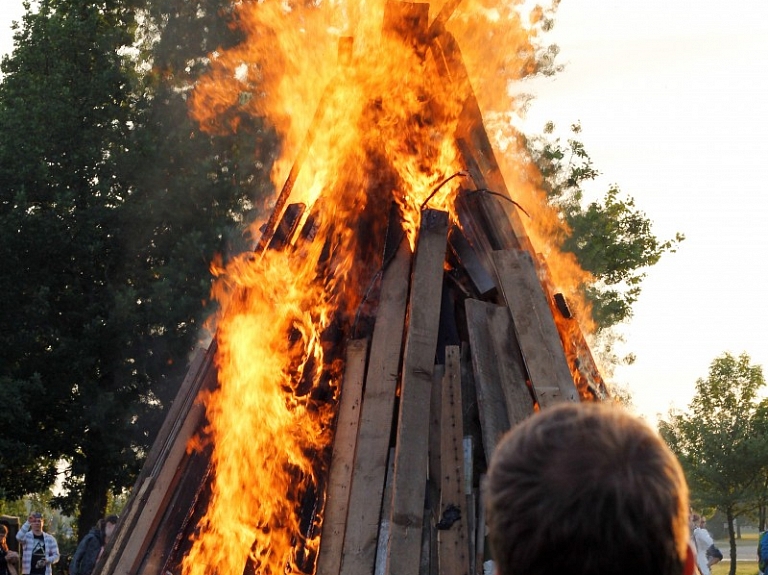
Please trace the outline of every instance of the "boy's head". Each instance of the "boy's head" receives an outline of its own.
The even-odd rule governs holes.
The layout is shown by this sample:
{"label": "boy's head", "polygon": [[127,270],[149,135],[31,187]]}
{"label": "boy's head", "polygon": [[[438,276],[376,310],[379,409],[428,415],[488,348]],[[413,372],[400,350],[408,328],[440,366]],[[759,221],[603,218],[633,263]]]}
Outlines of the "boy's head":
{"label": "boy's head", "polygon": [[534,415],[505,435],[494,453],[489,471],[488,492],[488,523],[490,544],[499,575],[546,575],[557,572],[579,575],[682,575],[693,571],[693,558],[689,547],[688,490],[679,462],[656,432],[645,423],[618,406],[593,403],[569,404],[549,408]]}

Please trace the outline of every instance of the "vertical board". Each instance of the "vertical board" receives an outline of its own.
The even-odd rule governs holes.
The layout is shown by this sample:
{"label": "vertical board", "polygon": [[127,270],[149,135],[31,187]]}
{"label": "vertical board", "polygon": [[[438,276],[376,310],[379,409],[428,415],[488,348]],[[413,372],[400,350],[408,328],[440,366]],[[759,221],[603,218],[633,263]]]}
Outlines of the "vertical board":
{"label": "vertical board", "polygon": [[399,245],[397,253],[383,274],[380,302],[373,334],[362,405],[343,551],[341,571],[342,575],[369,575],[373,573],[376,556],[377,537],[386,474],[398,375],[400,366],[411,261],[411,253],[407,242],[403,240]]}
{"label": "vertical board", "polygon": [[510,310],[526,368],[539,404],[543,407],[564,401],[579,401],[579,397],[567,362],[557,328],[541,284],[538,278],[531,255],[527,252],[515,250],[494,251],[492,257],[503,296]]}
{"label": "vertical board", "polygon": [[490,343],[495,356],[499,377],[499,382],[503,392],[509,420],[510,429],[534,413],[534,400],[528,388],[527,377],[522,356],[514,330],[509,310],[504,306],[486,306]]}
{"label": "vertical board", "polygon": [[467,299],[465,304],[474,378],[476,389],[483,447],[486,461],[489,460],[501,435],[510,428],[509,418],[507,412],[504,394],[500,384],[500,377],[493,347],[490,337],[488,323],[488,307],[495,305],[472,299]]}
{"label": "vertical board", "polygon": [[[392,448],[389,453],[389,459],[382,505],[381,520],[377,543],[376,556],[374,575],[384,575],[386,564],[386,549],[389,538],[389,524],[392,502],[392,488],[394,464],[394,449]],[[319,571],[317,575],[322,575]]]}
{"label": "vertical board", "polygon": [[441,461],[440,488],[440,521],[438,525],[438,558],[440,575],[469,575],[469,563],[468,518],[470,514],[466,508],[463,431],[461,397],[461,372],[460,347],[450,345],[446,350],[445,374],[442,382],[441,405]]}
{"label": "vertical board", "polygon": [[352,477],[352,473],[359,421],[367,351],[367,340],[349,340],[347,345],[345,370],[340,394],[339,412],[334,441],[333,453],[328,475],[328,484],[317,570],[324,575],[334,575],[340,572],[341,560]]}
{"label": "vertical board", "polygon": [[415,257],[413,277],[409,299],[409,322],[404,350],[399,413],[396,442],[393,493],[393,506],[390,524],[391,533],[387,553],[387,575],[416,575],[418,571],[421,544],[427,471],[430,394],[438,334],[443,276],[443,267],[447,245],[448,215],[444,212],[424,209]]}

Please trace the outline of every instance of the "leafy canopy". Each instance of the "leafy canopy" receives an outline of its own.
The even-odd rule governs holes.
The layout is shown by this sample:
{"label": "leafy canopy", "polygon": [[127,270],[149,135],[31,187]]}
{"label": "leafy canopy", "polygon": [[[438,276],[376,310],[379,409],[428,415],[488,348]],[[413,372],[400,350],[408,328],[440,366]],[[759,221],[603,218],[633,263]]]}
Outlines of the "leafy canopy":
{"label": "leafy canopy", "polygon": [[[673,253],[685,237],[679,233],[673,239],[661,240],[653,234],[651,220],[637,207],[633,198],[624,196],[618,186],[611,185],[602,200],[585,203],[583,184],[596,178],[599,174],[583,144],[574,137],[564,143],[558,138],[552,138],[554,124],[548,123],[543,136],[528,139],[528,149],[543,178],[542,184],[550,203],[557,208],[566,227],[561,243],[562,249],[575,255],[582,268],[592,274],[594,282],[582,286],[587,299],[592,305],[593,318],[600,330],[631,318],[632,306],[638,299],[647,268],[656,264],[664,253]],[[573,124],[570,131],[576,136],[581,132],[581,125]]]}
{"label": "leafy canopy", "polygon": [[760,398],[759,392],[765,383],[762,367],[752,363],[746,352],[737,357],[728,352],[712,361],[707,378],[697,380],[695,393],[687,412],[671,411],[666,419],[659,422],[659,432],[679,459],[689,483],[693,505],[700,508],[716,508],[724,513],[728,520],[732,545],[731,550],[735,550],[733,519],[758,507],[768,466],[768,400]]}

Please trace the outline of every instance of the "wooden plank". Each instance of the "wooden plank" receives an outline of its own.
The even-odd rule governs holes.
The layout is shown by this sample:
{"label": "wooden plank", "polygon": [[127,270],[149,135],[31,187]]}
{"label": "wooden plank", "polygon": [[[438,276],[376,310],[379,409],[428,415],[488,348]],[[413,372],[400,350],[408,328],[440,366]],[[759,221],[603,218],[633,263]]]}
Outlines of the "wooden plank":
{"label": "wooden plank", "polygon": [[349,340],[347,345],[345,370],[342,384],[332,458],[328,474],[326,502],[323,516],[322,534],[317,566],[317,572],[326,575],[338,574],[340,570],[355,451],[358,430],[368,342],[364,339]]}
{"label": "wooden plank", "polygon": [[488,307],[497,307],[492,304],[472,299],[467,299],[465,305],[472,360],[473,372],[476,388],[483,446],[486,461],[490,461],[490,457],[502,434],[510,428],[504,394],[499,383],[501,379],[489,331],[488,320]]}
{"label": "wooden plank", "polygon": [[[440,502],[441,452],[441,434],[442,416],[441,412],[442,392],[442,384],[445,373],[444,356],[445,345],[439,336],[435,363],[432,375],[432,382],[430,394],[429,419],[428,476],[424,505],[425,509],[422,540],[422,564],[420,572],[423,575],[438,575],[439,566],[438,559],[436,524],[439,520],[440,510]],[[444,297],[441,306],[441,313],[445,312],[446,301]],[[444,320],[441,320],[441,332],[444,327]],[[444,349],[440,354],[440,347]]]}
{"label": "wooden plank", "polygon": [[294,203],[287,206],[279,223],[270,241],[267,249],[279,251],[282,250],[291,243],[303,215],[306,209],[306,205],[302,203]]}
{"label": "wooden plank", "polygon": [[470,439],[472,444],[473,455],[470,459],[471,471],[466,474],[465,479],[468,483],[467,487],[469,492],[475,483],[474,478],[479,471],[487,467],[481,448],[477,457],[475,451],[476,446],[482,446],[482,437],[475,379],[473,371],[471,349],[468,341],[463,341],[462,346],[461,364],[462,368],[461,378],[462,392],[462,417],[464,425],[464,435]]}
{"label": "wooden plank", "polygon": [[492,257],[503,296],[512,315],[513,323],[527,371],[538,401],[542,408],[563,401],[579,401],[579,397],[567,363],[558,331],[531,256],[528,252],[516,250],[495,251]]}
{"label": "wooden plank", "polygon": [[[470,573],[475,573],[475,553],[477,522],[477,517],[476,500],[473,488],[474,466],[474,440],[472,436],[464,436],[463,440],[464,460],[464,484],[465,506],[467,517],[467,525],[469,544],[469,565]],[[462,365],[461,369],[462,381],[466,373],[464,365],[464,351],[462,348]]]}
{"label": "wooden plank", "polygon": [[527,384],[527,377],[523,360],[508,308],[504,306],[487,306],[486,310],[488,314],[488,328],[492,349],[495,356],[499,375],[499,382],[504,396],[510,427],[513,427],[534,413],[534,400]]}
{"label": "wooden plank", "polygon": [[441,413],[441,432],[440,521],[438,525],[438,555],[440,575],[469,575],[469,548],[465,488],[463,430],[461,403],[461,374],[460,349],[456,346],[446,347],[445,375],[442,382]]}
{"label": "wooden plank", "polygon": [[489,298],[495,294],[497,290],[495,283],[495,279],[482,262],[475,250],[464,235],[461,229],[457,226],[452,226],[449,236],[449,244],[459,263],[463,268],[471,280],[477,294],[482,297]]}
{"label": "wooden plank", "polygon": [[[435,364],[433,372],[429,414],[430,425],[429,434],[429,446],[428,477],[430,480],[430,495],[434,486],[436,496],[439,492],[439,484],[441,473],[441,422],[442,416],[441,409],[442,393],[441,395],[442,383],[445,373],[445,366],[440,364]],[[437,517],[438,512],[438,505],[434,505],[434,510]],[[435,502],[439,499],[435,496],[434,500]]]}
{"label": "wooden plank", "polygon": [[395,451],[395,460],[390,542],[387,551],[387,574],[392,575],[417,575],[422,534],[427,469],[429,409],[431,382],[437,343],[443,278],[443,267],[447,245],[448,215],[444,212],[424,209],[415,257],[413,279],[409,299],[409,323],[404,350],[399,413]]}
{"label": "wooden plank", "polygon": [[215,369],[213,362],[217,347],[214,339],[207,350],[200,348],[196,352],[174,400],[170,407],[132,491],[116,530],[107,546],[98,566],[100,572],[106,575],[113,573],[121,562],[134,562],[133,551],[125,552],[126,547],[134,549],[138,546],[144,550],[160,525],[154,525],[156,516],[148,516],[153,513],[160,515],[162,508],[146,507],[152,493],[155,498],[167,501],[169,494],[164,492],[172,482],[177,469],[173,462],[179,463],[184,454],[187,441],[198,430],[205,411],[195,406],[195,400],[201,389],[215,386]]}
{"label": "wooden plank", "polygon": [[157,476],[151,490],[147,495],[145,499],[140,502],[141,510],[134,525],[132,536],[128,540],[118,561],[113,571],[117,575],[127,575],[136,573],[138,566],[143,561],[147,548],[151,544],[154,533],[160,526],[157,520],[164,512],[173,493],[173,489],[178,483],[182,461],[186,455],[187,442],[199,429],[204,419],[205,409],[201,403],[195,403],[191,408],[188,414],[183,420],[183,425],[172,448],[167,454],[162,471]]}
{"label": "wooden plank", "polygon": [[[384,575],[386,567],[386,548],[388,544],[390,531],[389,526],[392,504],[392,488],[394,468],[394,447],[389,450],[389,459],[382,505],[381,520],[377,544],[374,575]],[[318,575],[323,574],[318,572]]]}
{"label": "wooden plank", "polygon": [[477,492],[478,502],[478,512],[475,551],[475,568],[477,574],[484,574],[486,530],[486,519],[485,515],[486,493],[486,475],[481,475],[479,482],[479,488]]}
{"label": "wooden plank", "polygon": [[476,573],[476,542],[478,526],[477,508],[476,503],[476,497],[474,492],[465,495],[467,513],[467,517],[469,546],[469,573]]}
{"label": "wooden plank", "polygon": [[[436,22],[429,40],[429,47],[437,67],[438,74],[444,85],[443,92],[452,95],[462,107],[454,136],[465,167],[470,173],[478,188],[490,190],[503,196],[508,199],[512,199],[498,165],[489,139],[485,130],[482,117],[458,44],[453,35]],[[504,239],[504,247],[519,246],[532,252],[532,247],[519,214],[518,209],[511,201],[494,201],[489,197],[482,201],[484,211],[494,227],[496,236]]]}
{"label": "wooden plank", "polygon": [[397,253],[383,274],[380,302],[372,338],[370,355],[363,398],[352,484],[350,492],[348,516],[343,551],[341,573],[345,575],[368,575],[374,572],[377,539],[393,418],[397,383],[401,357],[411,258],[409,244],[401,238]]}
{"label": "wooden plank", "polygon": [[[608,398],[609,393],[587,343],[578,320],[570,316],[566,318],[563,313],[561,322],[566,328],[565,333],[561,333],[561,338],[567,351],[566,355],[570,362],[572,374],[575,370],[581,375],[581,383],[578,387],[582,393],[582,397],[586,397],[587,388],[591,394],[590,399],[602,401]],[[539,275],[548,293],[552,294],[552,307],[559,308],[557,297],[549,269],[543,258],[539,257]],[[564,305],[567,307],[567,301]]]}

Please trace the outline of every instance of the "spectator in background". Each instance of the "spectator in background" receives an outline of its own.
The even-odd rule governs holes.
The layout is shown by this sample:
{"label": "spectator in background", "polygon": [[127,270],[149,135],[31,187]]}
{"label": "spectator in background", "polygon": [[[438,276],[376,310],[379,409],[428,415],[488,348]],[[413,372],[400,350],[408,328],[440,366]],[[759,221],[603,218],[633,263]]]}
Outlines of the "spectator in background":
{"label": "spectator in background", "polygon": [[0,523],[0,575],[17,575],[19,558],[18,553],[9,549],[7,542],[8,528],[4,525]]}
{"label": "spectator in background", "polygon": [[763,575],[768,569],[768,531],[763,531],[759,536],[757,548],[758,569],[759,575]]}
{"label": "spectator in background", "polygon": [[[717,548],[714,543],[707,549],[706,554],[707,560],[710,567],[718,563],[723,560],[723,555],[721,551]],[[706,530],[706,519],[702,516],[700,524],[701,528]]]}
{"label": "spectator in background", "polygon": [[689,542],[689,501],[688,488],[679,462],[657,433],[643,421],[618,406],[593,403],[567,403],[548,408],[532,416],[503,436],[493,455],[488,475],[487,517],[488,535],[497,575],[550,575],[554,573],[573,575],[692,575],[695,568],[695,558]]}
{"label": "spectator in background", "polygon": [[70,562],[69,569],[69,575],[91,575],[94,568],[103,550],[104,546],[111,536],[119,518],[115,515],[110,515],[103,519],[100,519],[97,523],[80,542]]}
{"label": "spectator in background", "polygon": [[16,538],[23,547],[21,565],[22,575],[52,575],[52,565],[59,561],[60,556],[56,539],[51,535],[43,531],[44,520],[41,512],[33,512],[28,518],[16,534]]}
{"label": "spectator in background", "polygon": [[715,547],[713,538],[706,528],[706,519],[701,515],[694,513],[692,516],[692,536],[691,536],[696,553],[697,565],[702,575],[711,575],[711,566],[717,563],[723,559],[722,552]]}

